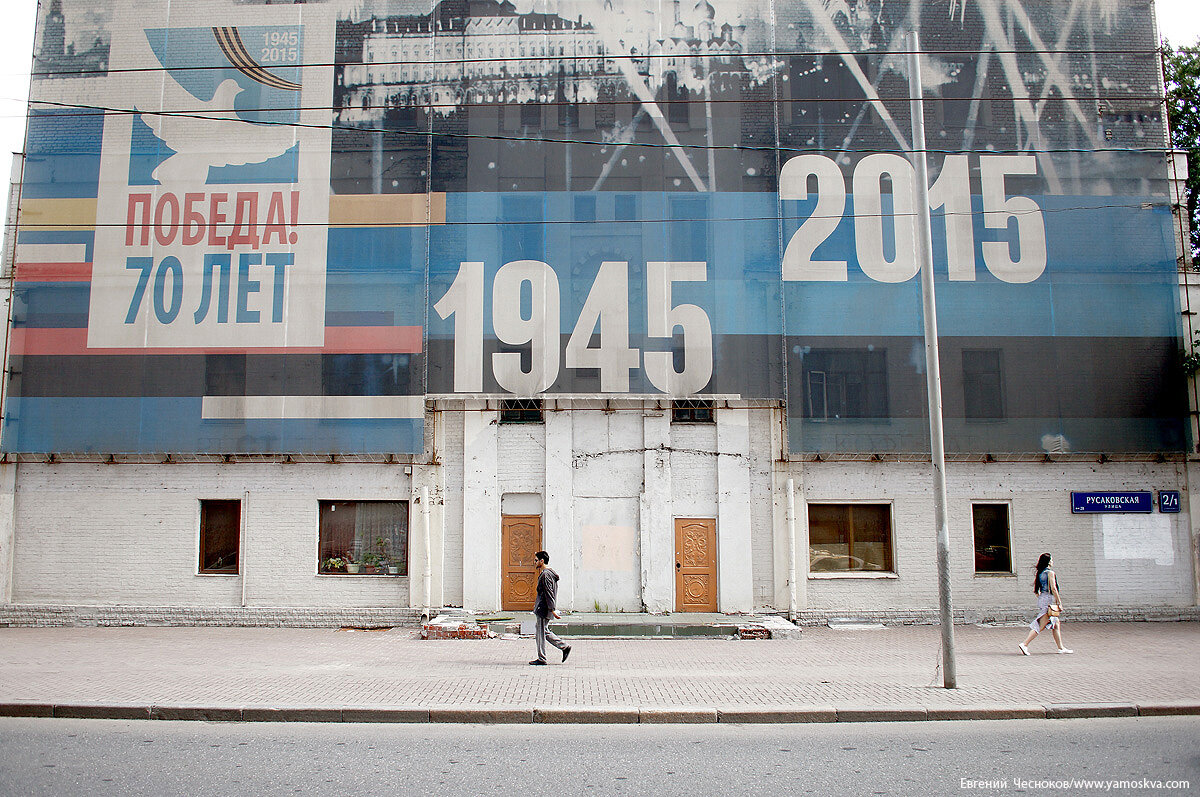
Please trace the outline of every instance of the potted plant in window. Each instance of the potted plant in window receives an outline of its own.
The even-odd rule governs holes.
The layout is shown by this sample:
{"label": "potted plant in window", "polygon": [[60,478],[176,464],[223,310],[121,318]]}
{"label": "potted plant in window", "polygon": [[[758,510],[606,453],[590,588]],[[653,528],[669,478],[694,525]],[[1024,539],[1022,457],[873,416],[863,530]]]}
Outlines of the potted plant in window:
{"label": "potted plant in window", "polygon": [[378,558],[378,565],[382,571],[389,575],[399,575],[399,562],[392,557],[391,546],[391,541],[382,536],[376,538],[374,546],[376,554]]}
{"label": "potted plant in window", "polygon": [[344,558],[340,557],[332,557],[326,559],[321,562],[321,566],[322,572],[338,572],[343,570],[346,565]]}
{"label": "potted plant in window", "polygon": [[361,563],[355,560],[352,551],[347,551],[344,556],[347,573],[352,574],[358,574],[361,569]]}
{"label": "potted plant in window", "polygon": [[375,574],[382,564],[383,560],[381,556],[374,552],[368,552],[362,556],[362,560],[363,572],[369,574]]}

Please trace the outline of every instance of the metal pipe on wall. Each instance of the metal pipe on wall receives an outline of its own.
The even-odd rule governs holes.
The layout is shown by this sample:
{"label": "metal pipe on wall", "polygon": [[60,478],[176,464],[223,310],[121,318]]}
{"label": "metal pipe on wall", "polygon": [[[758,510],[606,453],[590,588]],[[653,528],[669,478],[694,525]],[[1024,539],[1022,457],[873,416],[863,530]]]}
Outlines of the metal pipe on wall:
{"label": "metal pipe on wall", "polygon": [[246,554],[247,520],[249,492],[244,491],[240,513],[240,521],[238,558],[239,572],[241,580],[241,607],[245,608],[247,604],[246,573]]}
{"label": "metal pipe on wall", "polygon": [[432,618],[432,556],[429,511],[429,492],[427,486],[421,486],[418,493],[420,508],[419,516],[423,527],[424,560],[423,575],[424,603],[426,615]]}
{"label": "metal pipe on wall", "polygon": [[796,537],[795,498],[794,479],[789,477],[786,481],[787,498],[786,507],[786,518],[788,533],[788,556],[789,604],[788,619],[792,621],[796,620],[797,604],[797,587],[796,578],[797,574],[796,559]]}

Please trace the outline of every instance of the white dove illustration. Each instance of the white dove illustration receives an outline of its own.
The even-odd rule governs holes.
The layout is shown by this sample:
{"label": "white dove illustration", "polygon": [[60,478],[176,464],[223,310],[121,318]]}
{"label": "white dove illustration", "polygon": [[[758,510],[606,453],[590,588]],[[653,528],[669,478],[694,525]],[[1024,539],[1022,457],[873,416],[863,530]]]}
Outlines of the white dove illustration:
{"label": "white dove illustration", "polygon": [[206,182],[209,168],[259,163],[282,154],[296,144],[296,129],[287,124],[257,124],[239,118],[234,110],[234,100],[244,90],[234,79],[226,79],[218,86],[212,99],[207,102],[199,101],[167,74],[162,95],[162,113],[149,112],[139,104],[138,108],[144,121],[164,144],[176,152],[155,168],[152,177],[164,185],[173,184],[202,185]]}

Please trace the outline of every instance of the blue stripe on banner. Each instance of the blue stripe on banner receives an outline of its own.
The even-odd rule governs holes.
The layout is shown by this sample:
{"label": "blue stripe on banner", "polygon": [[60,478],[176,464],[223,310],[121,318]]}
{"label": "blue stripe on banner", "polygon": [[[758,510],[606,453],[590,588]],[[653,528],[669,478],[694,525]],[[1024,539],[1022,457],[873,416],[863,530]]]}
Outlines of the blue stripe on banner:
{"label": "blue stripe on banner", "polygon": [[46,328],[87,328],[89,316],[90,283],[72,282],[20,282],[14,286],[13,327]]}
{"label": "blue stripe on banner", "polygon": [[22,196],[29,198],[88,198],[97,197],[104,116],[103,112],[86,110],[81,108],[51,109],[32,109],[29,115],[28,132],[22,182]]}
{"label": "blue stripe on banner", "polygon": [[376,325],[423,326],[425,319],[425,228],[383,227],[379,228],[329,228],[326,283],[326,326],[371,326]]}
{"label": "blue stripe on banner", "polygon": [[[1082,282],[1077,274],[1049,274],[1032,283],[1020,285],[1004,283],[981,273],[975,282],[937,282],[938,333],[956,336],[1062,336],[1179,337],[1179,312],[1173,274],[1115,274],[1106,282]],[[918,281],[890,285],[862,280],[850,283],[819,283],[789,284],[785,289],[788,336],[886,336],[922,334],[920,286]]]}
{"label": "blue stripe on banner", "polygon": [[362,273],[367,272],[384,272],[390,275],[399,274],[409,274],[419,281],[423,280],[425,264],[425,229],[409,227],[380,227],[346,228],[330,227],[328,237],[327,271],[332,274],[340,272]]}
{"label": "blue stripe on banner", "polygon": [[[645,329],[645,262],[655,260],[698,260],[708,263],[707,283],[677,283],[672,290],[673,304],[694,303],[706,310],[716,332],[727,334],[776,334],[782,327],[788,335],[912,335],[921,329],[918,279],[891,285],[870,280],[858,266],[851,200],[839,228],[814,252],[814,259],[847,260],[849,278],[844,282],[789,282],[782,285],[787,326],[780,320],[780,231],[774,194],[559,193],[453,193],[447,196],[447,225],[430,228],[430,304],[436,304],[449,288],[464,261],[483,261],[488,287],[501,264],[525,258],[549,263],[559,280],[561,332],[570,332],[603,260],[628,262],[632,334]],[[974,197],[976,270],[974,281],[948,281],[944,222],[936,212],[933,227],[941,332],[952,335],[1175,336],[1179,327],[1170,211],[1159,197],[1035,196],[1046,229],[1048,264],[1041,277],[1026,285],[1001,282],[987,270],[981,255],[982,242],[1008,240],[1016,230],[985,230],[980,197]],[[816,203],[784,201],[783,242],[787,244]],[[429,313],[431,338],[452,335],[452,323]],[[419,239],[406,238],[402,250],[415,259],[420,253]],[[485,329],[491,329],[490,302],[484,301]]]}
{"label": "blue stripe on banner", "polygon": [[201,420],[201,397],[125,398],[36,398],[12,397],[6,405],[2,451],[9,453],[77,452],[82,453],[171,452],[213,453],[238,452],[287,453],[419,453],[423,448],[423,419],[318,420]]}
{"label": "blue stripe on banner", "polygon": [[[392,326],[422,326],[424,322],[424,275],[420,272],[414,275],[382,274],[378,272],[363,273],[339,271],[327,273],[326,294],[326,326],[348,325],[353,326],[387,325]],[[375,318],[369,323],[350,319]]]}

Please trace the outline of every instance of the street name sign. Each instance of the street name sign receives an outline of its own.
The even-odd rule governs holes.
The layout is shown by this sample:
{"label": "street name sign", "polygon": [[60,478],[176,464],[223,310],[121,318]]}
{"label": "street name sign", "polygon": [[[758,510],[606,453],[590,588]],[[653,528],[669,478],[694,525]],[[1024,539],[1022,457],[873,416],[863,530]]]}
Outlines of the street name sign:
{"label": "street name sign", "polygon": [[1073,513],[1150,513],[1153,509],[1152,493],[1148,491],[1136,491],[1132,492],[1071,492],[1071,508]]}

